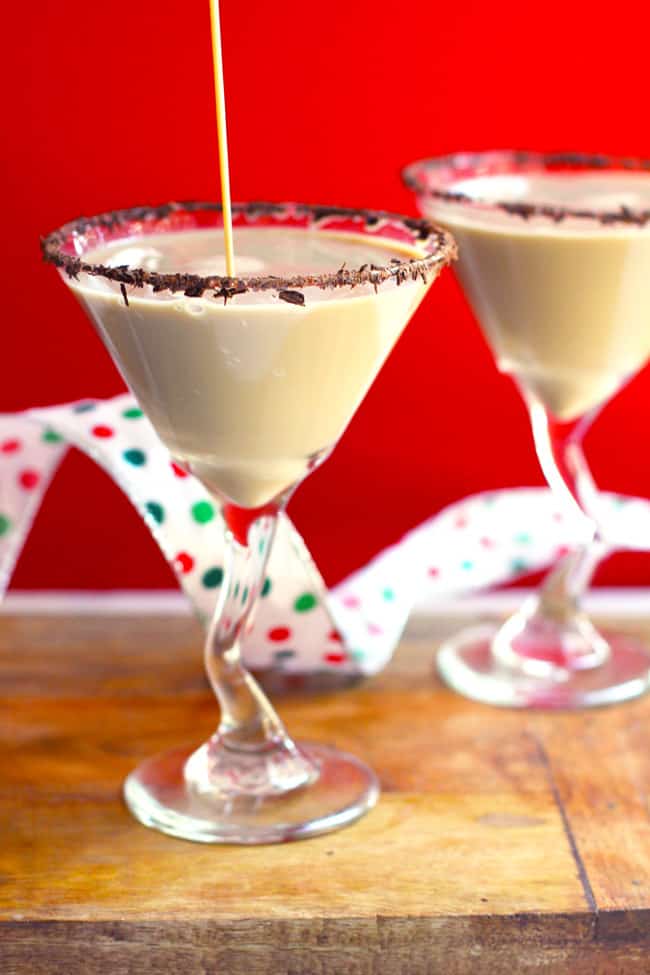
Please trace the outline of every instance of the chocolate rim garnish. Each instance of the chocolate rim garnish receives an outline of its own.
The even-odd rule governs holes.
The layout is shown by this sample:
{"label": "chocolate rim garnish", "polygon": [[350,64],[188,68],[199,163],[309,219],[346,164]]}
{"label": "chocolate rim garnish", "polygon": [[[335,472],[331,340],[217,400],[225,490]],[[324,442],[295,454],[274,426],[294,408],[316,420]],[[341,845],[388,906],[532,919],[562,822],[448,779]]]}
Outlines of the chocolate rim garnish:
{"label": "chocolate rim garnish", "polygon": [[[375,288],[390,279],[399,285],[409,279],[426,281],[429,273],[440,268],[456,257],[456,246],[451,235],[427,219],[406,217],[384,211],[287,203],[254,202],[233,205],[233,218],[244,217],[249,223],[266,216],[312,218],[314,225],[335,218],[362,220],[366,226],[379,227],[382,222],[397,223],[411,232],[413,245],[421,246],[427,253],[421,258],[399,260],[394,258],[382,265],[371,264],[349,269],[344,265],[334,272],[286,276],[204,276],[186,273],[161,273],[127,265],[115,267],[85,262],[82,257],[68,252],[65,248],[71,241],[93,230],[105,230],[110,235],[129,223],[151,223],[151,228],[139,228],[138,235],[156,232],[156,223],[177,215],[207,212],[221,213],[222,207],[219,203],[187,201],[117,210],[88,218],[83,217],[68,223],[41,239],[42,258],[62,269],[68,276],[76,279],[81,273],[101,277],[120,284],[123,298],[127,305],[126,286],[138,288],[149,286],[156,292],[181,292],[188,297],[201,297],[207,292],[226,301],[245,292],[275,291],[280,300],[300,306],[304,305],[303,289],[314,287],[322,289],[348,287],[370,284]],[[396,248],[406,242],[395,240]]]}
{"label": "chocolate rim garnish", "polygon": [[506,175],[513,173],[513,165],[524,172],[528,166],[531,172],[554,169],[627,170],[650,173],[650,160],[628,157],[614,157],[602,154],[589,154],[570,152],[538,153],[520,150],[495,150],[482,152],[458,153],[415,161],[402,170],[402,179],[406,186],[417,194],[432,197],[448,203],[475,206],[479,208],[499,209],[511,215],[518,216],[526,220],[535,216],[545,217],[557,223],[567,218],[591,219],[604,224],[624,223],[644,227],[650,220],[650,210],[635,210],[624,205],[615,210],[576,209],[529,202],[487,200],[443,188],[446,184],[462,179],[472,178],[469,174],[472,169],[478,169],[477,176]]}

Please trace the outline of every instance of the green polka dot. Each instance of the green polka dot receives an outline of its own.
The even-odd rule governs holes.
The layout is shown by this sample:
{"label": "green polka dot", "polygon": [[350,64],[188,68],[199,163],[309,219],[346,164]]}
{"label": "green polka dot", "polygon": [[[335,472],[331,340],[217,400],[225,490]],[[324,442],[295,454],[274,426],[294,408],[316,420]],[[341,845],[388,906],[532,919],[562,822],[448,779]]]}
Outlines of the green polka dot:
{"label": "green polka dot", "polygon": [[356,649],[351,651],[350,650],[350,655],[354,661],[358,662],[362,662],[366,656],[365,652],[361,650]]}
{"label": "green polka dot", "polygon": [[467,571],[471,571],[474,567],[474,563],[470,560],[463,560],[460,564],[461,569]]}
{"label": "green polka dot", "polygon": [[73,412],[77,414],[85,413],[92,411],[96,408],[96,404],[93,402],[82,402],[77,404],[73,408]]}
{"label": "green polka dot", "polygon": [[210,589],[219,587],[222,583],[223,579],[223,568],[216,566],[207,570],[202,577],[202,585],[206,588]]}
{"label": "green polka dot", "polygon": [[289,649],[283,649],[274,652],[274,659],[280,662],[287,660],[295,656],[295,650]]}
{"label": "green polka dot", "polygon": [[318,601],[315,595],[309,592],[305,592],[296,599],[294,603],[294,610],[301,613],[310,611],[316,606]]}
{"label": "green polka dot", "polygon": [[259,541],[258,546],[258,551],[260,555],[263,555],[266,547],[266,540],[263,538]]}
{"label": "green polka dot", "polygon": [[0,514],[0,537],[4,536],[7,533],[11,526],[11,522],[9,518],[3,514]]}
{"label": "green polka dot", "polygon": [[199,524],[204,524],[209,522],[214,518],[215,512],[213,505],[207,501],[201,501],[194,504],[191,510],[192,518]]}
{"label": "green polka dot", "polygon": [[267,597],[271,591],[272,585],[271,581],[269,577],[267,577],[264,582],[261,592],[261,597]]}
{"label": "green polka dot", "polygon": [[126,419],[139,419],[144,415],[142,409],[135,407],[126,409],[122,412],[122,416]]}
{"label": "green polka dot", "polygon": [[391,588],[385,588],[382,593],[382,598],[386,601],[391,601],[395,599],[395,591]]}
{"label": "green polka dot", "polygon": [[147,512],[158,524],[162,524],[165,518],[165,514],[163,506],[157,502],[151,501],[146,503],[145,507]]}
{"label": "green polka dot", "polygon": [[527,545],[531,543],[532,539],[530,534],[526,532],[522,532],[515,535],[514,540],[517,544]]}
{"label": "green polka dot", "polygon": [[245,586],[242,596],[242,605],[244,605],[247,603],[249,594],[249,588]]}
{"label": "green polka dot", "polygon": [[237,582],[234,588],[234,592],[233,594],[235,599],[238,597],[240,589],[240,584],[241,583]]}
{"label": "green polka dot", "polygon": [[141,450],[134,447],[123,452],[123,458],[130,464],[137,467],[145,465],[146,461],[146,454]]}
{"label": "green polka dot", "polygon": [[55,431],[51,429],[48,429],[43,432],[41,439],[43,442],[53,444],[59,443],[63,441],[63,437]]}
{"label": "green polka dot", "polygon": [[525,560],[521,559],[512,559],[510,566],[511,572],[514,574],[518,574],[523,573],[529,570],[529,565]]}

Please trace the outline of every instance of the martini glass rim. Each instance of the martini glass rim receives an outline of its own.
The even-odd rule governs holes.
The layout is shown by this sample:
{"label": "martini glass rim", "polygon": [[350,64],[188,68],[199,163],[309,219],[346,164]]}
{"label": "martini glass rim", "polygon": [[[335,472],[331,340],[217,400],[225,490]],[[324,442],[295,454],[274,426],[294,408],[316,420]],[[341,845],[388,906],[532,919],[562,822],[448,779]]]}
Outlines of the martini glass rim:
{"label": "martini glass rim", "polygon": [[650,174],[650,160],[639,157],[568,151],[539,152],[531,150],[493,149],[489,150],[456,152],[415,160],[402,169],[402,180],[407,187],[418,195],[434,198],[444,203],[474,210],[501,211],[524,220],[537,216],[559,223],[568,218],[597,221],[604,225],[625,224],[643,227],[650,222],[650,209],[639,209],[623,205],[616,209],[555,206],[546,202],[488,199],[453,190],[453,184],[469,179],[488,176],[528,174],[539,172],[590,172],[623,171]]}
{"label": "martini glass rim", "polygon": [[[182,272],[164,273],[127,265],[116,267],[83,260],[84,241],[92,234],[92,246],[112,240],[131,238],[151,233],[172,232],[221,226],[217,220],[222,213],[222,204],[208,201],[176,201],[165,204],[118,209],[68,222],[40,239],[43,259],[61,269],[68,277],[76,279],[81,273],[140,288],[150,286],[154,292],[180,292],[189,298],[201,298],[207,291],[226,300],[247,292],[277,292],[279,298],[294,304],[304,304],[304,288],[334,289],[369,284],[376,288],[388,280],[401,284],[408,279],[426,281],[429,274],[440,269],[456,257],[456,247],[452,235],[426,218],[404,216],[389,211],[287,202],[273,203],[262,201],[232,204],[234,226],[255,227],[259,222],[264,226],[288,226],[297,230],[365,235],[369,238],[422,250],[421,256],[401,260],[394,258],[382,264],[365,264],[355,268],[341,267],[331,272],[278,275],[243,275],[239,276],[203,275]],[[410,240],[382,236],[381,228],[390,224],[399,227]],[[198,214],[213,215],[216,219],[214,225],[198,224]],[[347,221],[351,226],[342,231],[336,222]]]}

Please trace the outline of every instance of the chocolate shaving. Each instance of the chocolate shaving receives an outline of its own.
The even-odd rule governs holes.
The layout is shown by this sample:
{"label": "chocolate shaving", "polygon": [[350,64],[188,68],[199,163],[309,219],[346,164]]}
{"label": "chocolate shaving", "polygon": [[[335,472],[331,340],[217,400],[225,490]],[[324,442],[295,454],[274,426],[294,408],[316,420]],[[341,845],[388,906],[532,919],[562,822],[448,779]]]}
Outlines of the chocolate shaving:
{"label": "chocolate shaving", "polygon": [[201,297],[206,289],[205,284],[201,281],[191,280],[183,292],[184,296],[189,297]]}
{"label": "chocolate shaving", "polygon": [[233,298],[235,295],[245,293],[246,289],[244,285],[240,282],[233,281],[230,285],[223,283],[219,289],[214,291],[214,297],[218,298],[223,297],[225,305],[229,299]]}
{"label": "chocolate shaving", "polygon": [[422,160],[406,167],[402,173],[403,183],[418,195],[432,197],[448,203],[498,209],[527,221],[534,216],[546,217],[557,224],[567,218],[589,219],[608,225],[622,223],[644,227],[650,220],[650,209],[635,211],[624,205],[613,211],[601,211],[583,208],[577,209],[528,202],[487,200],[444,188],[445,185],[470,178],[473,171],[481,177],[488,175],[508,175],[520,169],[530,173],[568,169],[628,170],[646,172],[650,171],[650,160],[627,157],[612,157],[601,154],[587,154],[564,152],[542,154],[524,151],[492,151],[494,152],[464,153]]}
{"label": "chocolate shaving", "polygon": [[304,306],[305,302],[305,297],[302,292],[293,290],[281,290],[278,294],[279,299],[294,305]]}
{"label": "chocolate shaving", "polygon": [[128,308],[129,307],[129,303],[125,285],[124,283],[120,283],[120,290],[126,307]]}
{"label": "chocolate shaving", "polygon": [[405,243],[418,244],[424,256],[397,262],[393,258],[385,266],[363,264],[359,269],[350,269],[344,264],[334,272],[319,274],[298,274],[286,277],[270,276],[225,277],[178,273],[161,273],[125,265],[117,267],[85,262],[77,253],[70,253],[74,244],[77,250],[85,235],[91,235],[90,247],[104,243],[136,222],[138,235],[169,229],[170,219],[202,214],[202,220],[190,221],[179,219],[178,230],[208,226],[204,215],[215,214],[215,222],[211,226],[220,227],[221,204],[192,201],[114,211],[89,218],[83,217],[69,223],[40,240],[43,259],[62,269],[70,277],[77,278],[81,273],[117,282],[127,305],[126,286],[137,288],[150,287],[153,292],[183,293],[188,299],[197,298],[208,292],[227,301],[235,296],[249,292],[275,291],[280,299],[297,305],[304,304],[303,289],[312,287],[326,289],[371,284],[375,289],[385,281],[425,280],[429,272],[436,273],[457,256],[452,236],[427,219],[405,218],[386,211],[295,204],[256,202],[233,205],[234,226],[249,226],[256,221],[272,217],[280,227],[285,219],[295,226],[318,224],[341,220],[374,228],[384,222],[410,232],[411,240]]}

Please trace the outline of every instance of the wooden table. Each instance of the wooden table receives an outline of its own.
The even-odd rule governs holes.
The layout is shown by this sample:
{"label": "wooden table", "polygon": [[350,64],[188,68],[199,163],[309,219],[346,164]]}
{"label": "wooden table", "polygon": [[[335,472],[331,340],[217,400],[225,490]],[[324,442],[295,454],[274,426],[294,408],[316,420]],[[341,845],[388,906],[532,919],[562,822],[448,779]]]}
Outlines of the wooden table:
{"label": "wooden table", "polygon": [[247,848],[193,845],[145,829],[132,820],[119,798],[122,779],[137,760],[161,748],[207,737],[217,718],[201,674],[199,629],[187,619],[7,618],[0,624],[0,680],[4,699],[0,715],[0,972],[4,975],[162,973],[189,975],[471,975],[650,972],[650,698],[594,713],[549,715],[495,710],[469,702],[446,691],[432,673],[436,634],[409,638],[386,673],[351,690],[282,700],[281,709],[294,735],[333,742],[367,759],[379,772],[384,792],[377,808],[356,825],[334,834],[281,847]]}

